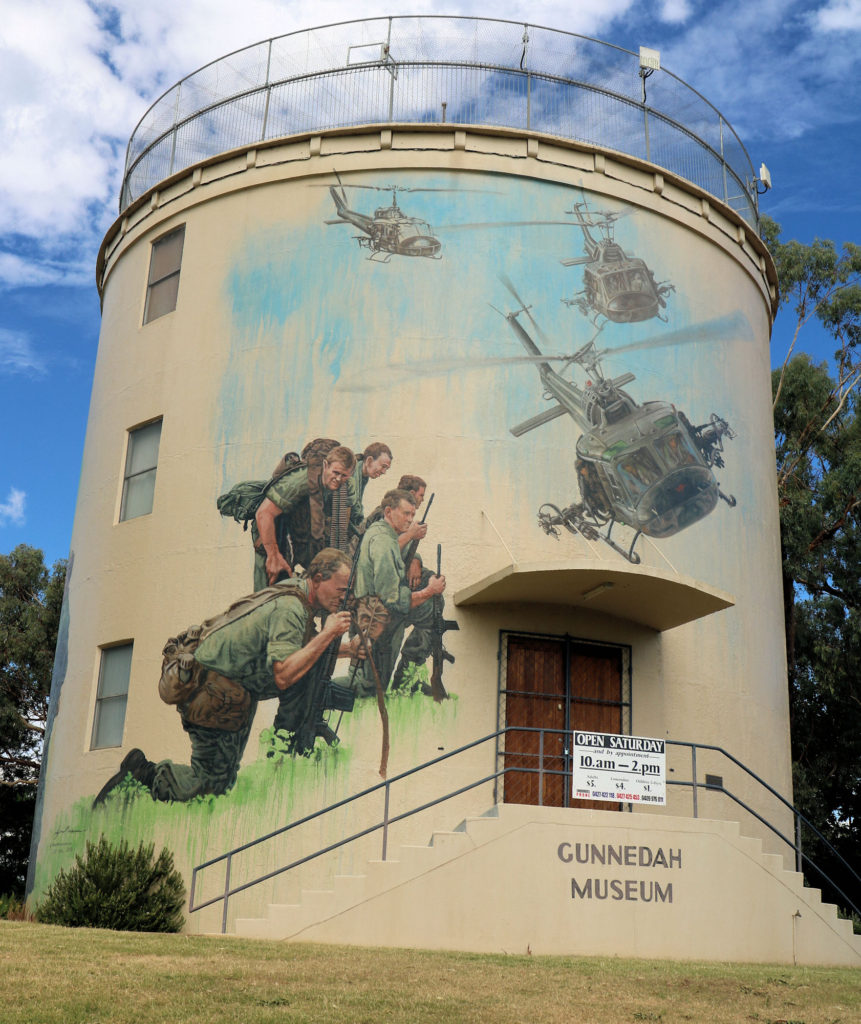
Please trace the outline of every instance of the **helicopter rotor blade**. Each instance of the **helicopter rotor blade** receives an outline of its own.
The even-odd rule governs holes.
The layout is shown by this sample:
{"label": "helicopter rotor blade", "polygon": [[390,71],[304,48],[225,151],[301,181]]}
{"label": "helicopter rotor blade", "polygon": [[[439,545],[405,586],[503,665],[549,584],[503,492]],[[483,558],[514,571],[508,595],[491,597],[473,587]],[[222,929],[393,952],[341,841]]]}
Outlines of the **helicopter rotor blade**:
{"label": "helicopter rotor blade", "polygon": [[730,338],[734,336],[744,340],[752,340],[753,336],[749,322],[745,316],[739,312],[714,318],[692,326],[649,337],[638,341],[615,347],[602,349],[597,352],[598,359],[615,354],[654,348],[688,344],[694,342],[706,342]]}
{"label": "helicopter rotor blade", "polygon": [[[556,362],[571,363],[576,361],[574,354],[551,354],[533,355],[488,356],[440,358],[370,367],[335,385],[336,390],[362,392],[385,390],[419,376],[429,377],[446,375],[454,371],[476,371],[487,367]],[[597,359],[629,351],[698,342],[719,340],[734,336],[750,341],[754,337],[744,314],[736,313],[715,318],[698,325],[654,336],[626,345],[600,350],[595,353]],[[513,290],[514,297],[520,302],[518,294]]]}
{"label": "helicopter rotor blade", "polygon": [[465,192],[477,194],[503,194],[498,190],[452,187],[423,187],[397,186],[395,190],[407,192],[427,192],[458,193]]}
{"label": "helicopter rotor blade", "polygon": [[341,195],[342,199],[346,205],[347,199],[343,183],[339,174],[336,170],[333,169],[336,178],[340,187]]}
{"label": "helicopter rotor blade", "polygon": [[563,220],[517,220],[513,221],[477,222],[457,224],[438,224],[447,231],[505,228],[554,226],[573,227],[579,227],[575,222]]}
{"label": "helicopter rotor blade", "polygon": [[554,345],[532,315],[529,308],[519,295],[510,279],[507,275],[500,275],[499,278],[504,287],[509,291],[523,311],[525,312],[536,333],[544,346],[552,346]]}
{"label": "helicopter rotor blade", "polygon": [[[390,192],[428,192],[457,193],[466,192],[480,194],[503,194],[497,190],[450,187],[434,187],[391,185],[382,186],[357,183],[350,182],[350,188]],[[308,187],[316,187],[329,188],[329,184],[321,183],[308,183]],[[338,173],[334,171],[342,190],[344,186]]]}
{"label": "helicopter rotor blade", "polygon": [[[369,367],[342,381],[335,385],[335,389],[340,391],[367,392],[387,389],[417,377],[427,377],[444,376],[454,371],[460,372],[482,370],[489,366],[502,366],[520,364],[533,364],[548,361],[546,356],[490,356],[477,358],[461,357],[444,358],[404,363],[393,363],[377,367]],[[563,360],[570,361],[570,356],[549,356],[550,361]]]}
{"label": "helicopter rotor blade", "polygon": [[573,361],[572,355],[553,354],[536,356],[528,355],[461,357],[441,358],[405,363],[393,363],[377,367],[370,367],[335,385],[335,390],[364,392],[388,389],[404,381],[420,376],[424,377],[443,376],[453,372],[482,370],[488,367],[524,364],[531,365],[558,361],[569,363]]}

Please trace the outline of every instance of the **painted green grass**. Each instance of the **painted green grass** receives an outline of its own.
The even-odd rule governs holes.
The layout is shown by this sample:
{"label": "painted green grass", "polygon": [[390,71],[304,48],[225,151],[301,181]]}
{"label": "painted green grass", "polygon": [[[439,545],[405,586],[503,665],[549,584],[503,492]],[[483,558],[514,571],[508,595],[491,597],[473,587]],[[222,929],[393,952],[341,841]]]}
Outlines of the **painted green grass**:
{"label": "painted green grass", "polygon": [[[141,785],[129,778],[94,810],[91,797],[81,799],[55,821],[50,835],[41,845],[30,906],[35,906],[60,869],[68,867],[77,855],[83,855],[87,841],[96,842],[103,834],[111,843],[125,839],[133,848],[142,842],[165,846],[173,853],[178,867],[188,876],[191,866],[344,798],[352,792],[349,781],[354,749],[378,749],[380,726],[375,700],[360,701],[352,715],[345,716],[342,744],[329,748],[321,740],[310,758],[287,756],[271,729],[261,732],[257,760],[241,769],[234,789],[222,796],[205,796],[183,803],[155,802]],[[433,718],[440,716],[449,724],[457,713],[457,698],[438,705],[428,699],[394,696],[388,702],[393,747],[405,754],[417,749],[418,740]],[[284,864],[283,847],[271,842],[234,863],[234,884]],[[315,837],[320,846],[337,840],[349,823],[346,811],[317,826]],[[215,872],[204,878],[204,893],[210,895],[224,876]]]}
{"label": "painted green grass", "polygon": [[486,955],[295,944],[205,937],[123,933],[0,921],[0,1021],[4,1024],[292,1024],[486,1024],[634,1024],[638,1022],[733,1024],[857,1024],[861,1019],[861,970],[591,958]]}

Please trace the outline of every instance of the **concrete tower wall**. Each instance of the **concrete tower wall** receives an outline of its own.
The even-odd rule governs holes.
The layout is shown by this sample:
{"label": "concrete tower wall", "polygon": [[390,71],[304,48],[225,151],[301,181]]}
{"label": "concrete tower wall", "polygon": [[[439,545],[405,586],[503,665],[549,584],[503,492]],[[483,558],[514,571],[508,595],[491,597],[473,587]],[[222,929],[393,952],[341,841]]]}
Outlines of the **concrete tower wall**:
{"label": "concrete tower wall", "polygon": [[[375,700],[360,700],[340,725],[341,746],[286,760],[270,734],[275,702],[261,700],[233,790],[165,804],[128,785],[91,810],[92,799],[133,747],[155,762],[189,763],[189,739],[175,710],[157,695],[164,641],[253,590],[251,535],[216,511],[216,498],[242,479],[267,479],[280,456],[316,437],[334,438],[358,453],[371,441],[384,441],[395,455],[389,474],[369,482],[362,502],[369,513],[403,473],[418,474],[435,495],[420,553],[431,568],[442,543],[447,615],[460,623],[445,641],[457,661],[444,669],[449,701],[390,694],[390,777],[504,726],[508,634],[567,637],[620,650],[625,690],[618,732],[723,747],[792,799],[767,344],[774,298],[762,243],[740,218],[700,191],[637,160],[523,133],[398,126],[309,136],[222,156],[177,175],[135,203],[107,235],[100,262],[103,321],[74,534],[67,600],[66,670],[58,679],[39,844],[36,894],[90,835],[139,836],[172,846],[182,869],[379,781],[380,727]],[[641,444],[648,422],[688,422],[676,468],[710,459],[716,507],[652,538],[617,520],[607,544],[607,525],[549,536],[535,522],[541,506],[601,508],[577,483],[590,433],[567,412],[515,437],[510,429],[555,404],[540,376],[545,364],[589,394],[604,373],[632,402],[607,461]],[[121,746],[90,749],[103,649],[129,640],[134,643]],[[627,323],[614,318],[588,281],[599,263],[578,220],[591,226],[592,242],[616,241],[632,292],[643,287],[656,297],[654,312]],[[121,521],[120,505],[129,431],[160,418],[162,423],[152,513]],[[404,783],[392,800],[405,809],[498,770],[497,744],[489,741]],[[152,243],[185,225],[176,310],[143,324]],[[489,782],[398,826],[398,839],[416,841],[502,798]],[[290,854],[308,851],[380,814],[378,796],[290,840]],[[432,259],[388,250],[378,230],[393,199],[414,235],[440,244]],[[700,751],[697,771],[717,773],[740,796],[753,800],[754,784],[718,755]],[[571,355],[594,339],[598,364],[526,361],[522,330],[544,354]],[[698,815],[735,820],[740,812],[721,793],[699,791]],[[691,815],[691,790],[670,786],[666,808],[635,807],[633,813]],[[668,778],[691,779],[689,749],[671,747]],[[341,874],[376,849],[377,837],[337,855]],[[244,915],[288,890],[272,882],[234,912]],[[792,817],[773,800],[762,810],[789,835]],[[271,849],[251,858],[265,869],[282,855]],[[769,831],[758,830],[769,849],[786,852]],[[205,914],[191,919],[191,929],[213,927]],[[308,868],[311,880],[334,867]]]}

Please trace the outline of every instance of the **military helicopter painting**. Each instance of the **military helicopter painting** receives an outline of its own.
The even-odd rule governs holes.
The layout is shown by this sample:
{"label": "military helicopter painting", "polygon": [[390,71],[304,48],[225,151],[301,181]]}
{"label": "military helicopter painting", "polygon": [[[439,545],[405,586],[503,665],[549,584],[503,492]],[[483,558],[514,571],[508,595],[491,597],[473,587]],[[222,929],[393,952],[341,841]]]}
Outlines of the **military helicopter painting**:
{"label": "military helicopter painting", "polygon": [[[591,540],[602,540],[633,564],[641,562],[635,548],[640,535],[661,539],[670,537],[708,516],[721,500],[733,508],[737,499],[722,492],[712,470],[724,467],[723,444],[735,436],[726,420],[713,413],[706,423],[696,426],[669,401],[637,402],[623,387],[636,379],[630,371],[613,378],[604,376],[602,360],[621,351],[674,343],[672,337],[660,337],[600,352],[592,340],[569,357],[543,354],[519,319],[522,313],[538,328],[528,309],[508,281],[504,282],[521,308],[503,315],[538,370],[545,396],[554,403],[546,410],[510,429],[515,437],[568,414],[582,431],[576,443],[575,466],[581,499],[563,507],[546,502],[539,510],[538,523],[547,534],[558,537],[560,527]],[[615,541],[611,533],[617,522],[634,530],[634,537],[627,549]],[[581,367],[588,376],[583,387],[561,375],[570,364]],[[564,360],[562,372],[552,369],[551,361]]]}
{"label": "military helicopter painting", "polygon": [[338,219],[326,220],[327,225],[350,223],[362,233],[354,236],[360,247],[369,250],[368,259],[387,263],[393,255],[441,259],[441,244],[428,221],[407,215],[399,206],[397,200],[397,192],[436,191],[453,191],[449,189],[435,189],[417,188],[395,185],[384,186],[354,185],[349,187],[391,192],[391,205],[377,207],[372,216],[350,209],[345,190],[338,175],[338,186],[328,186],[335,206]]}
{"label": "military helicopter painting", "polygon": [[605,211],[589,211],[585,198],[568,211],[583,232],[585,256],[568,258],[559,261],[565,266],[583,266],[583,289],[571,298],[561,300],[569,306],[575,306],[598,326],[600,318],[618,323],[632,323],[654,318],[667,320],[661,311],[666,308],[666,296],[676,288],[669,282],[657,283],[651,270],[643,259],[627,254],[614,239],[615,221],[624,214]]}

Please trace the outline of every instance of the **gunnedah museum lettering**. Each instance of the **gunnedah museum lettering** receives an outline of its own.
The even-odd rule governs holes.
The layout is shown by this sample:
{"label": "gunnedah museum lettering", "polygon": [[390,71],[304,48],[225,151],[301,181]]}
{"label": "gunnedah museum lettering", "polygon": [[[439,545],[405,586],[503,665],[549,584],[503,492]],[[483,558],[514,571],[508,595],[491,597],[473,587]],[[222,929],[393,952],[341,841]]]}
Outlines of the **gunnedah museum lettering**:
{"label": "gunnedah museum lettering", "polygon": [[[572,863],[596,865],[615,865],[645,868],[682,869],[682,848],[653,848],[642,845],[576,843],[562,842],[557,849],[558,859],[564,863]],[[571,877],[571,899],[587,899],[665,903],[673,903],[673,882],[662,884],[655,880],[590,878],[583,880]]]}

